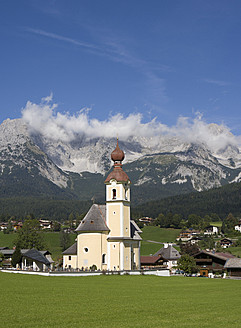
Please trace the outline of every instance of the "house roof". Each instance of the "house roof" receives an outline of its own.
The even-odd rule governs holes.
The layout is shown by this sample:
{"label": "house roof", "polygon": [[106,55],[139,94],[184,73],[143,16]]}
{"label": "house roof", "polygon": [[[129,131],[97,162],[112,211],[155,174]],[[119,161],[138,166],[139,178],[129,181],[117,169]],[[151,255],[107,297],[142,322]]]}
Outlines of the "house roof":
{"label": "house roof", "polygon": [[154,256],[141,256],[141,264],[154,264],[158,262],[162,257],[161,256],[157,256],[153,255]]}
{"label": "house roof", "polygon": [[226,262],[224,266],[224,268],[241,268],[241,258],[229,258]]}
{"label": "house roof", "polygon": [[75,242],[75,243],[63,252],[61,253],[64,255],[77,255],[77,242]]}
{"label": "house roof", "polygon": [[33,249],[28,250],[23,256],[31,259],[35,261],[37,261],[46,265],[50,265],[50,261],[39,251],[33,248]]}
{"label": "house roof", "polygon": [[197,255],[201,254],[205,254],[211,256],[215,258],[218,258],[222,260],[227,260],[229,258],[235,258],[235,256],[233,256],[233,255],[229,253],[219,252],[215,253],[217,252],[210,252],[205,250],[201,250],[201,251],[195,254],[194,253],[194,257],[195,259]]}
{"label": "house roof", "polygon": [[181,256],[179,252],[171,245],[168,245],[168,247],[162,247],[159,251],[154,254],[154,256],[158,256],[160,255],[166,260],[176,260],[180,258]]}
{"label": "house roof", "polygon": [[104,205],[93,204],[88,212],[75,231],[77,232],[86,231],[108,231],[110,230],[107,225],[106,222],[106,206]]}

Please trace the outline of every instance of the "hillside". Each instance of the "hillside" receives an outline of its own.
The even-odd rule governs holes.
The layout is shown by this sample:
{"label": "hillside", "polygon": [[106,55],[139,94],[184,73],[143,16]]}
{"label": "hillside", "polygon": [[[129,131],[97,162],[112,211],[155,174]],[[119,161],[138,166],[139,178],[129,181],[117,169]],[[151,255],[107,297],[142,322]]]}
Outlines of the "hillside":
{"label": "hillside", "polygon": [[184,216],[188,216],[190,214],[195,214],[203,216],[207,214],[216,213],[222,218],[226,217],[230,212],[236,216],[241,216],[241,183],[234,183],[225,186],[207,191],[191,193],[187,195],[181,195],[173,197],[169,197],[158,201],[147,202],[132,209],[132,213],[134,217],[149,216],[156,218],[160,213],[166,213],[170,212],[174,213],[178,213]]}

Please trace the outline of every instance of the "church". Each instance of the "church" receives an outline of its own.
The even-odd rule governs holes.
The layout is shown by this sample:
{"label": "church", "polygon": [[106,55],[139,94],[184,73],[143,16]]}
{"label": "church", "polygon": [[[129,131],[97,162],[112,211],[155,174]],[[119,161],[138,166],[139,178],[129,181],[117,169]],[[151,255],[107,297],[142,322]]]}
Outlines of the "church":
{"label": "church", "polygon": [[134,221],[130,217],[130,180],[128,176],[122,168],[122,162],[125,157],[124,153],[119,147],[117,138],[117,144],[115,149],[111,154],[111,158],[114,163],[113,169],[105,180],[106,190],[106,205],[93,204],[84,218],[76,229],[77,235],[76,243],[63,252],[63,269],[72,269],[89,270],[93,266],[100,270],[105,270],[116,271],[140,269],[140,248],[141,238],[139,234],[142,232]]}

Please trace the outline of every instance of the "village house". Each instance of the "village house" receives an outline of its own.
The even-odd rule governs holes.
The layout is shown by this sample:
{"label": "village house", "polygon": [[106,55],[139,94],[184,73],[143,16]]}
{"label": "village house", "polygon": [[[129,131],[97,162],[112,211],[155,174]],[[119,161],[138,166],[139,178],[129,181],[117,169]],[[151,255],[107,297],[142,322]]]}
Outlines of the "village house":
{"label": "village house", "polygon": [[69,248],[63,252],[63,269],[70,269],[88,270],[94,267],[98,270],[112,270],[116,271],[127,270],[140,269],[140,244],[141,238],[139,234],[141,231],[134,221],[130,219],[130,180],[126,173],[122,170],[122,162],[125,156],[123,151],[119,148],[118,141],[115,149],[111,154],[111,158],[114,163],[114,168],[105,180],[106,190],[106,205],[93,204],[88,212],[75,231],[78,233],[77,242]]}
{"label": "village house", "polygon": [[226,248],[230,247],[233,243],[234,242],[230,239],[228,238],[224,238],[220,240],[220,245],[222,248]]}
{"label": "village house", "polygon": [[216,236],[219,232],[219,230],[217,226],[211,225],[205,229],[204,234],[205,235],[215,235],[216,233]]}
{"label": "village house", "polygon": [[211,252],[204,250],[202,250],[193,256],[196,262],[197,267],[199,268],[199,272],[201,276],[205,276],[207,277],[211,274],[216,274],[216,273],[220,274],[224,271],[224,267],[228,259],[232,259],[236,257],[229,253],[215,252]]}
{"label": "village house", "polygon": [[139,223],[140,222],[144,223],[144,225],[148,225],[154,221],[154,219],[152,218],[147,217],[143,217],[139,219]]}
{"label": "village house", "polygon": [[52,227],[52,221],[41,219],[39,220],[40,226],[43,230],[47,229],[51,229]]}
{"label": "village house", "polygon": [[227,260],[224,266],[224,267],[227,271],[227,275],[230,277],[241,277],[241,258],[231,258]]}
{"label": "village house", "polygon": [[241,232],[241,219],[237,225],[235,225],[234,229],[237,231]]}
{"label": "village house", "polygon": [[175,239],[178,241],[184,242],[188,242],[192,240],[195,237],[200,235],[200,231],[192,229],[187,229],[189,230],[182,231],[178,237]]}
{"label": "village house", "polygon": [[[54,262],[52,259],[51,254],[48,250],[39,251],[35,249],[21,249],[22,259],[19,269],[26,270],[42,271],[48,269],[53,269]],[[0,253],[2,253],[4,257],[4,259],[3,263],[4,267],[11,267],[11,262],[13,254],[15,250],[16,249],[10,249],[6,247],[0,247]]]}
{"label": "village house", "polygon": [[144,269],[156,269],[166,267],[168,267],[162,263],[164,262],[162,256],[141,256],[141,268]]}
{"label": "village house", "polygon": [[172,270],[174,268],[178,265],[177,264],[178,258],[179,260],[181,256],[179,252],[170,244],[165,243],[163,247],[152,256],[161,256],[163,260],[163,263],[167,265],[167,268]]}

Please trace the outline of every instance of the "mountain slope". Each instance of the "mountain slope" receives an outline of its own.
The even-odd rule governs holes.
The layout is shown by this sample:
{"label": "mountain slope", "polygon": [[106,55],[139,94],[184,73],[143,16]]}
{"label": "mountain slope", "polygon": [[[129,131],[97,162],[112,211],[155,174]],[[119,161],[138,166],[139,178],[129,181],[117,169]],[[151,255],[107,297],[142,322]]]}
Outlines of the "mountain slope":
{"label": "mountain slope", "polygon": [[[0,126],[0,197],[17,196],[46,196],[68,198],[78,198],[84,200],[89,200],[94,197],[98,201],[104,201],[105,194],[104,189],[104,180],[111,168],[110,155],[116,144],[116,139],[98,138],[88,139],[83,135],[76,135],[75,139],[68,142],[50,139],[40,133],[35,133],[19,118],[18,120],[6,120]],[[204,143],[186,142],[176,137],[160,136],[150,138],[134,136],[119,142],[121,148],[125,151],[126,157],[123,167],[132,182],[132,200],[135,205],[147,201],[190,192],[206,190],[224,185],[233,182],[238,182],[241,178],[241,156],[238,148],[230,144],[226,144],[224,148],[210,150]],[[221,130],[215,125],[209,125],[214,139]]]}

